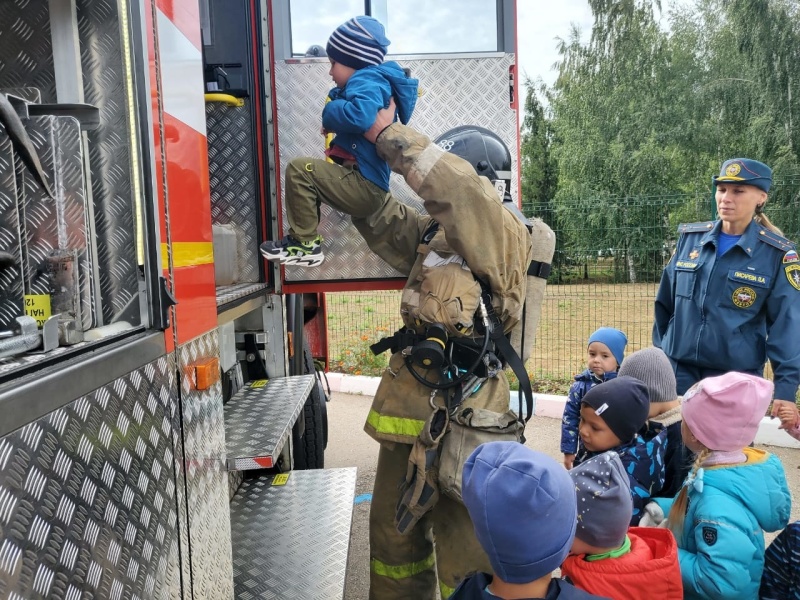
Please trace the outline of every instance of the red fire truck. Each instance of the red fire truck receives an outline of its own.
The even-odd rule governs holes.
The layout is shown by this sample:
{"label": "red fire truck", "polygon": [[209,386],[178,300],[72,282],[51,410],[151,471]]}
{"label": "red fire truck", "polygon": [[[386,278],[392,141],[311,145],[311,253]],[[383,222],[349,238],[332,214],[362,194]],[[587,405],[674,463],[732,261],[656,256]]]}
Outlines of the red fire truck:
{"label": "red fire truck", "polygon": [[[331,83],[327,58],[319,55],[332,29],[352,15],[372,14],[387,24],[391,56],[421,80],[421,93],[411,125],[434,136],[467,122],[492,128],[512,150],[515,173],[518,141],[515,71],[515,3],[511,0],[479,0],[463,6],[407,0],[321,2],[297,0],[0,0],[0,597],[4,599],[342,598],[356,476],[355,469],[323,469],[327,433],[326,398],[313,361],[326,355],[324,291],[400,288],[403,278],[367,251],[347,218],[323,207],[323,235],[332,241],[322,268],[276,268],[259,258],[258,243],[281,236],[286,229],[281,190],[282,166],[293,156],[321,155],[320,112]],[[411,204],[419,202],[400,180],[392,179],[392,192]]]}

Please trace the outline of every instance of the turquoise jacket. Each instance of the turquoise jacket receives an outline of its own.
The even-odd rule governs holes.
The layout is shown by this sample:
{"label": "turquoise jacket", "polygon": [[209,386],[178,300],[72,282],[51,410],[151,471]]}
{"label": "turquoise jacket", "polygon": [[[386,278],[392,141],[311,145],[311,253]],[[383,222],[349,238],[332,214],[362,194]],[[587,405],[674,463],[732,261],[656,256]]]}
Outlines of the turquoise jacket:
{"label": "turquoise jacket", "polygon": [[389,61],[380,65],[366,67],[353,73],[344,88],[333,88],[329,94],[331,101],[325,104],[322,115],[323,128],[336,134],[333,143],[355,157],[360,173],[367,179],[385,191],[389,190],[390,168],[377,154],[375,146],[362,136],[374,123],[379,110],[388,106],[390,97],[394,97],[397,108],[397,116],[403,125],[409,122],[418,96],[418,80],[408,77],[398,63]]}
{"label": "turquoise jacket", "polygon": [[[791,498],[782,464],[776,456],[755,448],[745,448],[747,463],[707,467],[703,471],[701,487],[697,481],[689,487],[689,502],[682,533],[677,536],[679,559],[685,599],[722,599],[756,600],[764,566],[764,530],[771,532],[784,528],[788,524],[791,508]],[[667,516],[674,499],[656,498],[655,500]]]}

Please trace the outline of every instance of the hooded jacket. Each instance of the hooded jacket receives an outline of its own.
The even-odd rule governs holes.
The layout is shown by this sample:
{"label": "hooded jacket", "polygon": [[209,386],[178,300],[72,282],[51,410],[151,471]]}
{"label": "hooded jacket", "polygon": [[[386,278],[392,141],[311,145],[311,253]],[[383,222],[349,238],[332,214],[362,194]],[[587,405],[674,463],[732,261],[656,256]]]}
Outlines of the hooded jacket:
{"label": "hooded jacket", "polygon": [[[782,463],[776,456],[755,448],[744,448],[747,462],[734,465],[718,465],[704,468],[701,486],[697,480],[689,488],[689,501],[683,531],[677,537],[685,599],[728,599],[753,600],[757,598],[764,565],[764,541],[763,530],[771,532],[787,526],[791,508],[791,500]],[[667,516],[673,500],[657,498],[657,502]]]}
{"label": "hooded jacket", "polygon": [[580,411],[582,399],[591,388],[606,381],[616,378],[617,372],[606,372],[602,378],[595,375],[589,368],[574,377],[574,382],[571,386],[568,393],[568,399],[565,405],[562,419],[561,452],[565,454],[576,454],[580,441],[578,434],[578,430],[580,418]]}
{"label": "hooded jacket", "polygon": [[323,128],[336,134],[333,143],[355,157],[360,172],[365,178],[385,191],[389,190],[390,167],[377,154],[375,146],[362,136],[374,124],[378,110],[388,107],[390,97],[394,97],[400,122],[406,124],[412,116],[418,94],[418,80],[406,76],[399,64],[392,60],[379,65],[366,67],[353,73],[344,88],[333,88],[329,93],[330,101],[325,105],[322,115]]}
{"label": "hooded jacket", "polygon": [[671,532],[665,529],[632,527],[628,533],[631,543],[631,552],[616,558],[609,558],[593,561],[585,561],[585,555],[572,555],[567,558],[561,568],[562,576],[579,588],[596,595],[630,599],[655,598],[659,600],[683,600],[683,589],[676,542]]}

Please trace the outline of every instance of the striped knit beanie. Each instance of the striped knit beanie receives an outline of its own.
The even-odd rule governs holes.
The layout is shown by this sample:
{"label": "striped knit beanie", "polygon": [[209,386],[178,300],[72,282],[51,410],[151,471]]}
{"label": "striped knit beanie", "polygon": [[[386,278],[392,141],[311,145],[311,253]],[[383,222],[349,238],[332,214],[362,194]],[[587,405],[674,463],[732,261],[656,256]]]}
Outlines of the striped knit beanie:
{"label": "striped knit beanie", "polygon": [[377,20],[368,16],[357,16],[339,26],[331,35],[328,41],[326,49],[328,57],[334,61],[357,70],[369,66],[382,64],[390,42],[385,36],[384,26]]}

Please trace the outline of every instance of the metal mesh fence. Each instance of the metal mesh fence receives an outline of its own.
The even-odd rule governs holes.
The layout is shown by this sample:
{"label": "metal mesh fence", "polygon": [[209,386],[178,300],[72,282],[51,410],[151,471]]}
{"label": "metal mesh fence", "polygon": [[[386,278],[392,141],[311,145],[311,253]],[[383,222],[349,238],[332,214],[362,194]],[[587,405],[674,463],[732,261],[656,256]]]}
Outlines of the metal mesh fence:
{"label": "metal mesh fence", "polygon": [[[565,392],[573,376],[584,368],[586,339],[599,326],[615,327],[625,332],[629,339],[626,354],[650,345],[653,319],[653,302],[662,270],[674,250],[679,223],[714,219],[714,204],[711,191],[706,189],[693,194],[649,197],[593,199],[575,206],[532,206],[531,212],[545,220],[555,232],[558,242],[545,297],[533,355],[527,366],[540,389]],[[400,292],[327,293],[330,365],[333,371],[371,375],[378,375],[386,364],[386,355],[373,357],[367,346],[402,326],[399,314]],[[780,178],[774,182],[767,210],[770,219],[792,240],[800,240],[800,175]]]}

